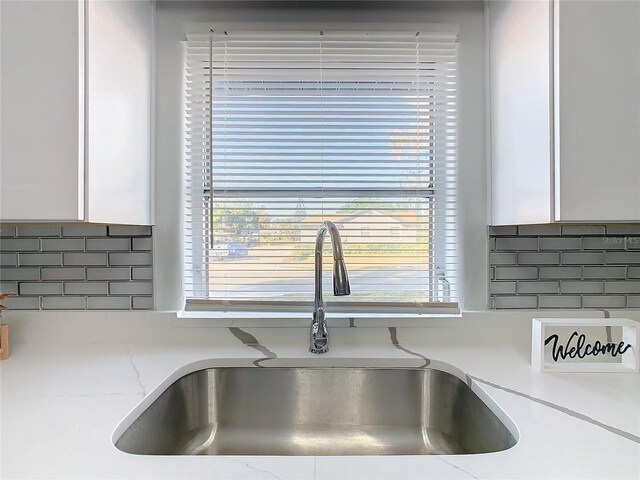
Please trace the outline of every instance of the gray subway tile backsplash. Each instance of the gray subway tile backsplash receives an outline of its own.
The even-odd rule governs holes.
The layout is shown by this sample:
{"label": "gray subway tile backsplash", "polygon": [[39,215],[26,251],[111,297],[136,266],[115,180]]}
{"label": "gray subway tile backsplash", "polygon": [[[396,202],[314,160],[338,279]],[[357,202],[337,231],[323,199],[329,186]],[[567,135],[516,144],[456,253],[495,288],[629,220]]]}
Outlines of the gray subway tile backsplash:
{"label": "gray subway tile backsplash", "polygon": [[490,284],[490,294],[516,294],[516,282],[500,281],[502,282],[496,281],[492,281]]}
{"label": "gray subway tile backsplash", "polygon": [[139,238],[133,238],[132,243],[132,249],[135,251],[152,251],[152,239],[149,237],[141,237]]}
{"label": "gray subway tile backsplash", "polygon": [[131,238],[86,238],[86,251],[129,251],[131,246]]}
{"label": "gray subway tile backsplash", "polygon": [[74,266],[78,265],[89,266],[107,266],[107,253],[73,253],[64,253],[63,262],[65,266]]}
{"label": "gray subway tile backsplash", "polygon": [[605,256],[604,252],[564,252],[564,250],[561,254],[561,263],[564,265],[601,265],[605,263]]}
{"label": "gray subway tile backsplash", "polygon": [[0,267],[11,266],[17,266],[17,253],[0,253]]}
{"label": "gray subway tile backsplash", "polygon": [[490,226],[489,229],[490,236],[517,236],[517,226]]}
{"label": "gray subway tile backsplash", "polygon": [[538,278],[538,267],[526,267],[510,266],[508,267],[503,266],[495,267],[495,280],[513,280],[536,279]]}
{"label": "gray subway tile backsplash", "polygon": [[538,238],[500,237],[496,238],[496,249],[499,251],[504,251],[502,250],[511,251],[523,250],[527,251],[534,250],[538,250]]}
{"label": "gray subway tile backsplash", "polygon": [[117,236],[136,237],[140,237],[151,236],[151,227],[147,226],[123,226],[109,226],[108,228],[109,236]]}
{"label": "gray subway tile backsplash", "polygon": [[517,294],[541,294],[545,293],[550,294],[555,294],[559,293],[559,281],[523,281],[517,283]]}
{"label": "gray subway tile backsplash", "polygon": [[539,279],[577,279],[581,278],[582,274],[582,267],[570,266],[563,266],[559,267],[555,266],[545,266],[540,268],[540,272]]}
{"label": "gray subway tile backsplash", "polygon": [[18,295],[62,295],[63,291],[63,283],[41,282],[21,282],[18,287]]}
{"label": "gray subway tile backsplash", "polygon": [[516,264],[516,252],[492,252],[488,255],[490,255],[490,264],[495,265],[511,265]]}
{"label": "gray subway tile backsplash", "polygon": [[129,280],[131,277],[131,267],[116,267],[94,268],[88,267],[86,271],[87,280]]}
{"label": "gray subway tile backsplash", "polygon": [[627,308],[640,308],[640,295],[629,295],[631,296],[627,296]]}
{"label": "gray subway tile backsplash", "polygon": [[605,264],[622,264],[626,265],[633,264],[640,264],[640,252],[635,252],[627,251],[623,252],[618,251],[614,252],[605,252]]}
{"label": "gray subway tile backsplash", "polygon": [[62,253],[20,253],[18,257],[20,266],[25,266],[29,265],[38,266],[62,266]]}
{"label": "gray subway tile backsplash", "polygon": [[562,281],[560,286],[560,290],[562,294],[600,294],[604,293],[604,281],[584,281]]}
{"label": "gray subway tile backsplash", "polygon": [[152,253],[130,252],[132,253],[109,253],[109,265],[152,265]]}
{"label": "gray subway tile backsplash", "polygon": [[27,225],[23,226],[17,226],[17,237],[60,237],[61,233],[61,226],[32,226]]}
{"label": "gray subway tile backsplash", "polygon": [[3,303],[4,305],[9,307],[14,310],[36,310],[40,309],[40,297],[36,296],[32,297],[15,297],[4,300]]}
{"label": "gray subway tile backsplash", "polygon": [[518,227],[518,236],[531,236],[554,235],[560,235],[561,231],[561,225],[551,224],[549,225],[527,225]]}
{"label": "gray subway tile backsplash", "polygon": [[153,297],[145,297],[132,297],[132,308],[135,310],[150,310],[154,308],[153,301]]}
{"label": "gray subway tile backsplash", "polygon": [[13,281],[0,281],[0,292],[10,292],[14,293],[18,291],[18,286],[17,282]]}
{"label": "gray subway tile backsplash", "polygon": [[[14,268],[10,267],[8,268],[0,268],[0,280],[4,281],[11,280],[15,281],[40,280],[40,269],[36,267],[22,267]],[[3,292],[6,293],[17,293],[15,292]],[[8,299],[12,301],[14,299]]]}
{"label": "gray subway tile backsplash", "polygon": [[72,225],[68,226],[62,226],[62,237],[103,237],[107,236],[107,227],[98,225]]}
{"label": "gray subway tile backsplash", "polygon": [[[3,291],[14,289],[20,295],[5,302],[12,309],[36,310],[40,309],[71,310],[95,309],[100,310],[153,309],[152,228],[139,226],[53,225],[0,225],[0,276]],[[547,225],[489,227],[489,267],[491,307],[501,309],[572,308],[640,308],[640,225]]]}
{"label": "gray subway tile backsplash", "polygon": [[626,308],[626,297],[622,295],[613,296],[612,294],[608,296],[582,296],[582,304],[583,308]]}
{"label": "gray subway tile backsplash", "polygon": [[40,271],[41,280],[84,280],[86,277],[85,268],[81,267],[69,268],[71,267],[60,267],[56,268],[42,268]]}
{"label": "gray subway tile backsplash", "polygon": [[151,282],[134,281],[132,282],[111,282],[109,286],[109,293],[113,295],[151,295],[153,290]]}
{"label": "gray subway tile backsplash", "polygon": [[583,279],[622,279],[626,278],[627,270],[626,266],[585,266],[583,270]]}
{"label": "gray subway tile backsplash", "polygon": [[555,251],[568,250],[580,250],[582,245],[582,239],[579,237],[543,237],[539,239],[539,246],[540,250],[551,250]]}
{"label": "gray subway tile backsplash", "polygon": [[42,251],[85,251],[85,238],[47,238],[45,239],[41,239],[41,247]]}
{"label": "gray subway tile backsplash", "polygon": [[56,297],[52,296],[53,297],[41,297],[41,309],[46,310],[86,310],[86,297],[66,296],[60,296]]}
{"label": "gray subway tile backsplash", "polygon": [[562,225],[561,230],[561,235],[603,235],[606,233],[606,229],[604,225],[577,225],[569,224],[567,225]]}
{"label": "gray subway tile backsplash", "polygon": [[640,224],[610,225],[572,225],[537,225],[489,227],[489,285],[490,307],[498,309],[515,309],[640,308]]}
{"label": "gray subway tile backsplash", "polygon": [[624,281],[609,281],[605,282],[605,293],[616,294],[640,294],[640,281],[628,280]]}
{"label": "gray subway tile backsplash", "polygon": [[0,225],[0,237],[15,237],[16,233],[16,228],[15,226],[7,225]]}
{"label": "gray subway tile backsplash", "polygon": [[640,235],[640,225],[632,224],[620,224],[616,225],[608,225],[606,229],[607,234],[614,235]]}
{"label": "gray subway tile backsplash", "polygon": [[107,295],[109,292],[109,287],[107,282],[66,282],[64,285],[64,293],[67,295]]}
{"label": "gray subway tile backsplash", "polygon": [[573,295],[540,295],[538,301],[539,308],[561,309],[566,308],[573,309],[577,309],[581,308],[581,297]]}
{"label": "gray subway tile backsplash", "polygon": [[0,247],[2,252],[35,252],[40,251],[40,242],[38,238],[3,238]]}
{"label": "gray subway tile backsplash", "polygon": [[153,310],[153,279],[152,228],[145,226],[56,225],[25,225],[0,225],[0,285],[3,292],[19,294],[3,302],[11,309],[28,310]]}
{"label": "gray subway tile backsplash", "polygon": [[523,265],[555,265],[559,264],[560,253],[555,252],[522,252],[517,254],[517,258],[518,264]]}
{"label": "gray subway tile backsplash", "polygon": [[627,239],[626,243],[628,251],[629,250],[640,250],[640,236],[628,236]]}
{"label": "gray subway tile backsplash", "polygon": [[583,237],[583,250],[625,250],[625,237]]}
{"label": "gray subway tile backsplash", "polygon": [[131,274],[133,280],[152,280],[152,275],[153,269],[150,267],[133,267]]}

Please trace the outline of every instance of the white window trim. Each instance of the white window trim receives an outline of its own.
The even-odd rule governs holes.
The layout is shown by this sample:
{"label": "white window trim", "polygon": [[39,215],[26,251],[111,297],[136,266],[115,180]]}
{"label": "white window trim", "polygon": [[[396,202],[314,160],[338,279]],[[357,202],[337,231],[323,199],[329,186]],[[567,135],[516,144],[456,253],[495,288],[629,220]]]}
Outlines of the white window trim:
{"label": "white window trim", "polygon": [[[483,10],[471,2],[455,8],[448,8],[426,2],[417,2],[401,12],[383,9],[367,14],[367,21],[395,21],[402,25],[406,17],[432,22],[460,24],[459,65],[459,160],[458,179],[460,215],[458,221],[460,260],[459,269],[464,275],[464,281],[459,286],[460,305],[463,311],[483,311],[487,310],[488,260],[487,226],[490,215],[490,179],[487,173],[490,148],[490,123],[486,115],[486,105],[489,92],[486,80],[486,49],[483,45],[485,20]],[[182,49],[177,47],[184,39],[185,26],[222,18],[238,20],[248,18],[260,18],[264,9],[254,14],[229,6],[222,9],[212,4],[186,4],[180,8],[158,5],[156,20],[157,32],[155,77],[157,105],[154,113],[157,130],[154,141],[155,161],[155,184],[158,193],[155,197],[154,258],[154,295],[157,311],[174,313],[184,309],[182,245],[182,189],[175,181],[181,176],[182,132],[181,123],[183,105],[182,92],[183,77],[181,73],[184,62]],[[322,20],[336,18],[339,13],[325,8],[319,15]],[[272,322],[266,321],[260,325],[270,327]],[[301,20],[309,15],[300,14]]]}

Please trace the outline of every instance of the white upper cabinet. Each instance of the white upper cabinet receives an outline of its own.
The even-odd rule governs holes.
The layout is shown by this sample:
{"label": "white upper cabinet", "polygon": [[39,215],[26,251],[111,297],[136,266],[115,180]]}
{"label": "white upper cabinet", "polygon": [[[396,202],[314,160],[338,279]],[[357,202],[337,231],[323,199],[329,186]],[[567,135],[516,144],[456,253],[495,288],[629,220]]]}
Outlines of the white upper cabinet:
{"label": "white upper cabinet", "polygon": [[153,2],[107,1],[57,1],[39,2],[1,1],[1,50],[0,215],[0,221],[75,221],[122,224],[151,224],[151,106],[153,19]]}
{"label": "white upper cabinet", "polygon": [[640,3],[620,1],[559,1],[554,2],[490,1],[487,10],[488,19],[491,133],[492,225],[561,222],[640,222]]}
{"label": "white upper cabinet", "polygon": [[489,36],[491,137],[492,161],[492,218],[494,224],[549,223],[552,209],[551,188],[552,177],[550,164],[551,146],[551,116],[550,112],[551,84],[550,44],[551,40],[549,4],[545,2],[506,2],[496,1],[488,5]]}

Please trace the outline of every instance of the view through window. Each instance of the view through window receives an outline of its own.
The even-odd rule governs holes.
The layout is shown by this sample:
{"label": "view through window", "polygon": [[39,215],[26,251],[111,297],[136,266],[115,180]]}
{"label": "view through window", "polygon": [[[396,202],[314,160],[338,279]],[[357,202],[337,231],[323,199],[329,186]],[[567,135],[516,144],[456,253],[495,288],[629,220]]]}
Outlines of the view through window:
{"label": "view through window", "polygon": [[[227,306],[236,301],[281,304],[313,301],[315,235],[323,220],[332,220],[340,230],[353,295],[339,298],[341,302],[419,305],[457,302],[455,210],[456,130],[456,33],[449,28],[428,32],[356,32],[332,31],[286,32],[249,32],[230,29],[189,36],[186,49],[186,133],[185,276],[186,298],[224,302]],[[330,272],[330,244],[325,242],[325,264]],[[325,291],[331,291],[331,274],[324,274]]]}

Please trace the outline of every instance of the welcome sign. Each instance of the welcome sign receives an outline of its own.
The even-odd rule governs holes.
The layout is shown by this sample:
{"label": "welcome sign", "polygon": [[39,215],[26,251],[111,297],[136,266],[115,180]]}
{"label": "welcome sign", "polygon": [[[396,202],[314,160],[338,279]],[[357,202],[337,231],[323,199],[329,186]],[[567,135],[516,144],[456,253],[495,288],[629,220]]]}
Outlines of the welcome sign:
{"label": "welcome sign", "polygon": [[532,324],[532,367],[541,372],[640,372],[640,362],[638,348],[640,341],[640,323],[629,319],[595,318],[534,318]]}

